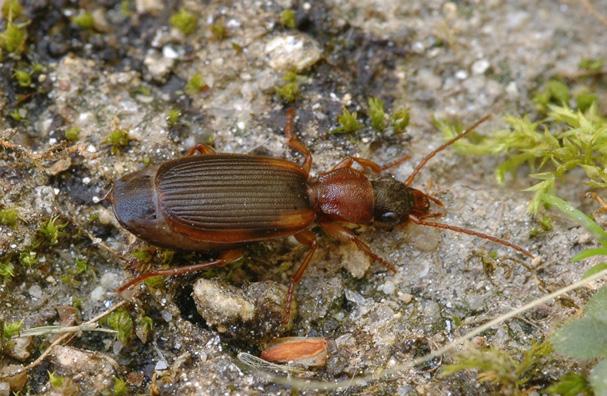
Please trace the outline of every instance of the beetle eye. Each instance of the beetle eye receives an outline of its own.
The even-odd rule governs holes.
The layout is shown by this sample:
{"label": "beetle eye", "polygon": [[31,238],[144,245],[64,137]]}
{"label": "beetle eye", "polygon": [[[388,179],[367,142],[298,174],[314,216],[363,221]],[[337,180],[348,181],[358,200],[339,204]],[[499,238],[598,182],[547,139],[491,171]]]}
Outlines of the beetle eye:
{"label": "beetle eye", "polygon": [[394,212],[386,212],[381,215],[380,220],[380,221],[384,223],[393,224],[398,223],[399,220],[398,215]]}

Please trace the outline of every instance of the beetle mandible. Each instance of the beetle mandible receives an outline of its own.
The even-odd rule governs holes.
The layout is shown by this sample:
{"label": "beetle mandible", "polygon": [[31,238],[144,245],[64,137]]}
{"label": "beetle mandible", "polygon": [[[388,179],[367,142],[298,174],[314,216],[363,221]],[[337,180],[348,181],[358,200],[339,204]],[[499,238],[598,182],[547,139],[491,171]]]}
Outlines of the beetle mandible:
{"label": "beetle mandible", "polygon": [[[179,275],[234,262],[244,255],[242,244],[291,236],[309,248],[290,282],[285,303],[285,317],[288,317],[294,290],[304,273],[317,249],[316,236],[310,229],[315,223],[327,234],[339,240],[352,242],[365,254],[392,272],[397,271],[394,265],[373,252],[367,244],[345,227],[343,223],[366,225],[377,224],[389,227],[410,222],[472,235],[509,247],[529,257],[533,257],[527,250],[508,241],[473,230],[428,220],[441,214],[430,212],[430,202],[443,206],[439,200],[411,186],[419,172],[432,157],[473,130],[490,116],[485,116],[461,133],[426,155],[413,170],[404,183],[383,172],[400,164],[409,158],[405,155],[383,166],[365,158],[347,157],[330,170],[311,178],[312,154],[295,135],[294,126],[295,110],[287,109],[287,121],[284,129],[288,145],[304,157],[302,166],[285,159],[245,154],[216,153],[208,146],[198,145],[189,150],[186,157],[169,161],[126,175],[115,182],[110,197],[115,215],[121,225],[140,238],[154,245],[181,250],[217,250],[221,252],[216,260],[194,265],[144,273],[124,283],[117,291],[123,291],[153,276]],[[356,163],[363,169],[353,168]]]}

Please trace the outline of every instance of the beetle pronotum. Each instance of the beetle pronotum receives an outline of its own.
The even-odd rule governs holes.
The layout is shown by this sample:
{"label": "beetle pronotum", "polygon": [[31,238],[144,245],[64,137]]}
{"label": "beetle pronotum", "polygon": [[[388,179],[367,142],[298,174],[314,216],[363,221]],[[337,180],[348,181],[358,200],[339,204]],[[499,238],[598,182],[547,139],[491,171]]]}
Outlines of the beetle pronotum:
{"label": "beetle pronotum", "polygon": [[[243,256],[242,244],[292,235],[309,248],[291,280],[285,304],[285,318],[288,316],[295,286],[301,279],[317,248],[316,236],[310,229],[315,223],[327,234],[341,241],[353,242],[360,250],[392,272],[397,271],[395,266],[375,253],[342,223],[394,226],[408,222],[473,235],[511,248],[529,257],[533,257],[527,250],[508,241],[473,230],[429,220],[438,214],[430,212],[430,202],[443,206],[439,200],[411,186],[421,170],[430,159],[484,122],[489,116],[483,117],[463,132],[426,155],[417,165],[404,183],[383,172],[409,159],[406,155],[384,166],[364,158],[347,157],[330,170],[311,178],[312,154],[296,136],[294,130],[294,109],[288,109],[285,129],[288,145],[304,157],[302,166],[284,159],[244,154],[215,153],[211,147],[200,145],[190,149],[186,157],[162,163],[127,175],[116,181],[110,197],[117,220],[133,234],[154,245],[182,250],[219,250],[222,254],[216,259],[205,263],[144,273],[126,282],[119,289],[119,293],[153,276],[179,275],[234,262]],[[354,169],[354,164],[360,166],[362,170]]]}

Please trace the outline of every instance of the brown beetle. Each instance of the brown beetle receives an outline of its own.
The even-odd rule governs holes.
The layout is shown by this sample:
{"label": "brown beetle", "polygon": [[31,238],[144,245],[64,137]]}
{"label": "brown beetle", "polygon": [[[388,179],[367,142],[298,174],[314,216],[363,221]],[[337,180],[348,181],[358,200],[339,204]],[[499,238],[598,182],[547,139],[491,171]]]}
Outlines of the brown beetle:
{"label": "brown beetle", "polygon": [[[411,186],[418,173],[434,155],[462,137],[488,118],[484,117],[459,135],[439,147],[424,157],[404,183],[382,172],[405,161],[409,156],[404,156],[384,166],[367,159],[352,157],[345,158],[332,169],[313,178],[309,176],[312,163],[311,153],[294,134],[294,109],[288,109],[285,131],[289,147],[305,156],[302,167],[288,160],[254,155],[215,153],[210,147],[199,145],[190,150],[185,158],[170,161],[129,174],[116,181],[110,197],[117,220],[132,233],[154,245],[183,250],[218,250],[223,251],[218,259],[205,263],[171,269],[148,272],[130,280],[118,288],[121,292],[151,276],[183,274],[215,266],[222,266],[238,260],[244,253],[238,246],[247,243],[292,235],[309,249],[290,283],[285,305],[287,317],[295,287],[302,277],[317,247],[316,236],[309,228],[315,223],[327,234],[339,240],[352,242],[368,256],[395,273],[396,267],[376,254],[360,239],[340,223],[393,226],[409,222],[469,234],[510,247],[529,257],[533,257],[528,251],[507,241],[482,233],[451,225],[425,220],[438,215],[430,212],[430,201],[442,206],[440,201]],[[363,170],[352,168],[356,162]],[[367,175],[366,170],[373,172],[371,176]]]}

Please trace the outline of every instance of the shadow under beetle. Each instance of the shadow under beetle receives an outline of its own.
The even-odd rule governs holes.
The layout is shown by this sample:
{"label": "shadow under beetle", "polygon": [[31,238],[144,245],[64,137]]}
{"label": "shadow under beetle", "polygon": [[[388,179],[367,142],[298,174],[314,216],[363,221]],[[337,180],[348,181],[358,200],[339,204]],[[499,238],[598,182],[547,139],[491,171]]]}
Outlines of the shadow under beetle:
{"label": "shadow under beetle", "polygon": [[[177,275],[232,263],[244,255],[243,244],[293,235],[301,243],[309,248],[291,280],[285,303],[285,318],[288,318],[295,287],[301,279],[317,248],[316,236],[310,229],[315,223],[327,234],[341,241],[353,242],[360,250],[392,272],[397,271],[395,266],[376,254],[342,223],[391,226],[412,222],[421,225],[450,230],[475,236],[512,248],[529,257],[533,257],[527,250],[510,242],[476,231],[428,220],[441,215],[430,211],[430,202],[443,206],[439,200],[411,186],[419,172],[432,157],[471,131],[488,118],[484,117],[457,136],[435,149],[423,158],[404,183],[381,173],[400,164],[410,157],[404,156],[384,166],[363,158],[347,157],[330,170],[311,178],[312,154],[294,133],[295,110],[288,109],[285,131],[289,147],[304,156],[303,166],[284,159],[243,154],[216,153],[209,146],[199,145],[189,150],[186,157],[166,162],[126,175],[115,182],[110,198],[116,217],[122,226],[143,240],[161,247],[185,250],[217,250],[221,252],[216,260],[183,267],[147,272],[124,283],[117,291],[122,292],[150,277]],[[358,164],[362,169],[354,169],[353,164]]]}

